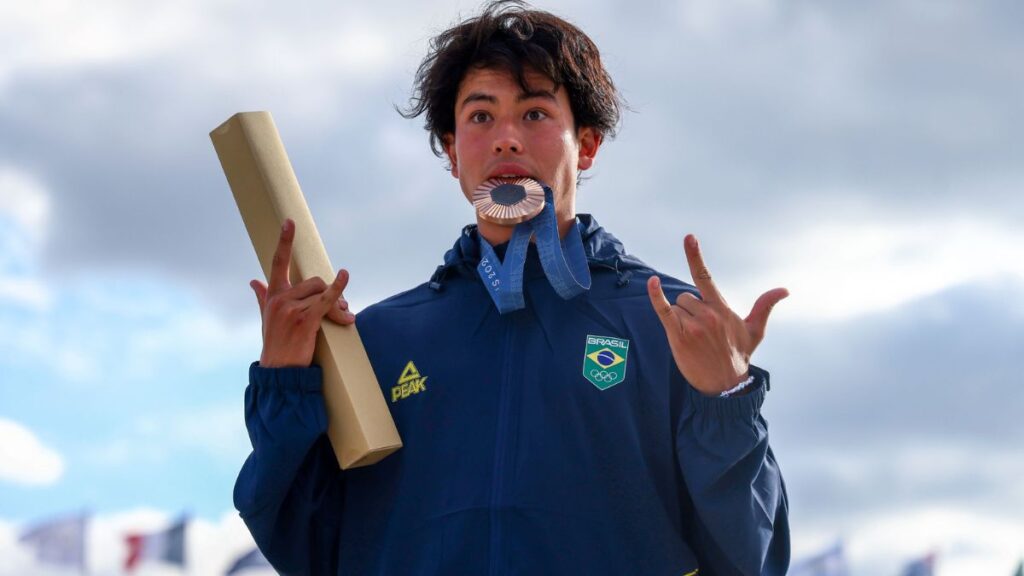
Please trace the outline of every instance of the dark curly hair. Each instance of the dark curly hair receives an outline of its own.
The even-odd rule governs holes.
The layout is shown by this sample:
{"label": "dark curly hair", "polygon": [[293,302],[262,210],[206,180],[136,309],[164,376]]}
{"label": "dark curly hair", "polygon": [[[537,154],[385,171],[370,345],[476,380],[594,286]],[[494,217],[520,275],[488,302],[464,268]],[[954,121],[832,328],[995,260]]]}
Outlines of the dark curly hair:
{"label": "dark curly hair", "polygon": [[545,75],[555,83],[555,90],[565,87],[576,127],[591,127],[605,137],[613,137],[619,124],[622,99],[602,63],[597,46],[579,28],[548,12],[533,10],[522,0],[494,0],[486,5],[480,15],[464,20],[431,39],[430,50],[418,68],[408,109],[398,111],[409,120],[425,113],[425,129],[430,132],[430,146],[437,156],[444,158],[444,136],[455,131],[455,102],[459,87],[467,72],[474,68],[500,69],[509,72],[526,92],[530,90],[525,76],[528,69]]}

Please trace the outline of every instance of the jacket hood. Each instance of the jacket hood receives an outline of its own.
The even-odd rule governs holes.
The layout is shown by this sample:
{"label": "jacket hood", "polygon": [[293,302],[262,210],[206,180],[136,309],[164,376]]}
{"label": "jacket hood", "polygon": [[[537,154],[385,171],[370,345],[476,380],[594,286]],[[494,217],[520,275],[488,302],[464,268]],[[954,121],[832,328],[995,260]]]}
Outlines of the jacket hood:
{"label": "jacket hood", "polygon": [[[585,255],[591,268],[607,268],[617,272],[619,285],[627,285],[634,270],[651,270],[649,266],[634,256],[627,254],[621,242],[597,223],[593,216],[588,214],[577,214],[577,221],[581,232]],[[435,290],[440,290],[445,279],[451,273],[468,273],[475,275],[475,269],[480,259],[478,231],[476,223],[464,227],[460,236],[451,249],[446,252],[443,265],[439,265],[428,284]]]}

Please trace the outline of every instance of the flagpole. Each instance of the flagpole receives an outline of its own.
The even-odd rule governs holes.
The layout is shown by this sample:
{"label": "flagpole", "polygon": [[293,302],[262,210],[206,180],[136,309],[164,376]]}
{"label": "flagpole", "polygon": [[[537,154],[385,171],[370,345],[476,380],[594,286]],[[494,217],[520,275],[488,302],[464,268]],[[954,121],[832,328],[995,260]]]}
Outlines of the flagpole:
{"label": "flagpole", "polygon": [[191,519],[191,515],[189,511],[184,511],[181,516],[182,528],[182,544],[183,566],[182,566],[185,576],[191,576],[191,565],[194,563],[190,561],[191,557],[190,551],[187,545],[187,537],[189,532],[188,527]]}
{"label": "flagpole", "polygon": [[80,572],[81,576],[88,576],[87,559],[88,556],[86,548],[86,529],[88,520],[90,513],[88,508],[82,508],[81,520],[82,526],[81,533],[82,543],[81,541],[82,551],[80,562]]}

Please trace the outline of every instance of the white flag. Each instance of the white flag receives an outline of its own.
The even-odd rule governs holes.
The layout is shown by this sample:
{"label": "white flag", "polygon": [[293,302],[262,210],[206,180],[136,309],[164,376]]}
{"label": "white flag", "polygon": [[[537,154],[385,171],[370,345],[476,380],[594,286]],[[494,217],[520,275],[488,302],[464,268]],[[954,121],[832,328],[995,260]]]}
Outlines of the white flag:
{"label": "white flag", "polygon": [[75,516],[42,522],[30,528],[20,536],[19,541],[35,549],[37,562],[68,566],[75,566],[84,571],[85,565],[85,530],[87,514],[80,514]]}

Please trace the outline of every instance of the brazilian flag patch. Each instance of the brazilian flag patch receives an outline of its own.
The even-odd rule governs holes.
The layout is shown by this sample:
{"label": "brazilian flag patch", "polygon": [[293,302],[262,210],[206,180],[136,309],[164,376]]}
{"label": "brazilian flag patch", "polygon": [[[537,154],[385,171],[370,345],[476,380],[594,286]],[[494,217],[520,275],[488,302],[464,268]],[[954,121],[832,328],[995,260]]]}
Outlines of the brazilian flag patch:
{"label": "brazilian flag patch", "polygon": [[621,382],[625,376],[629,345],[629,340],[604,336],[587,335],[584,355],[583,370],[584,377],[600,390],[605,390]]}

